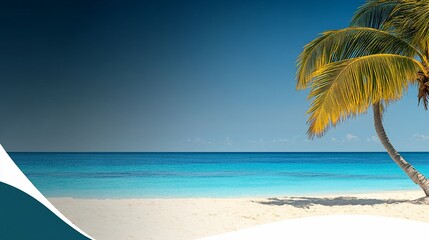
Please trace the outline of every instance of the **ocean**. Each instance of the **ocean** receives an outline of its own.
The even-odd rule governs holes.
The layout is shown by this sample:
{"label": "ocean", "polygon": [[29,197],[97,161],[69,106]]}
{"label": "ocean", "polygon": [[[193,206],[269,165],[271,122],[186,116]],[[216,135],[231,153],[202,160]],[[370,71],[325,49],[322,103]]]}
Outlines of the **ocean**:
{"label": "ocean", "polygon": [[[210,197],[258,197],[342,193],[355,193],[394,190],[414,190],[419,189],[385,153],[368,153],[361,152],[357,153],[10,153],[11,158],[41,192],[48,197],[101,198],[163,198]],[[429,153],[401,153],[414,166],[425,175],[429,176]]]}

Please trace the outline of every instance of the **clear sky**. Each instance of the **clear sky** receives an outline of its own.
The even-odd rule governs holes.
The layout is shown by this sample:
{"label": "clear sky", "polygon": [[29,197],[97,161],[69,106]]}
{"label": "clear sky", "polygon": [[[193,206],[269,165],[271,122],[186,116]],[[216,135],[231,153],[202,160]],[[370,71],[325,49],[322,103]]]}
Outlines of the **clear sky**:
{"label": "clear sky", "polygon": [[[306,111],[309,104],[306,100],[306,91],[295,91],[296,59],[304,45],[324,31],[346,27],[353,13],[364,1],[329,0],[325,1],[238,1],[234,0],[198,1],[76,1],[42,1],[1,1],[0,6],[1,49],[0,72],[1,89],[0,100],[0,143],[9,151],[383,151],[373,128],[371,112],[331,130],[321,139],[307,140]],[[415,87],[412,87],[405,98],[390,107],[384,119],[386,129],[394,145],[401,151],[429,151],[428,113],[417,107]]]}

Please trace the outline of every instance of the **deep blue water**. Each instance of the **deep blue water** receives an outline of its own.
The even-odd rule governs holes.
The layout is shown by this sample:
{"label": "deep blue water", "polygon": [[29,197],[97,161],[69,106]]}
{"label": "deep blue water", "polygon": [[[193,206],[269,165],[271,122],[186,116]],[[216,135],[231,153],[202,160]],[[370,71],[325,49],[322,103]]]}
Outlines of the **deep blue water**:
{"label": "deep blue water", "polygon": [[[106,198],[155,197],[223,197],[268,196],[347,192],[347,193],[390,190],[419,189],[385,153],[9,153],[14,161],[41,192],[49,197]],[[424,174],[429,175],[429,153],[402,153],[405,158]]]}

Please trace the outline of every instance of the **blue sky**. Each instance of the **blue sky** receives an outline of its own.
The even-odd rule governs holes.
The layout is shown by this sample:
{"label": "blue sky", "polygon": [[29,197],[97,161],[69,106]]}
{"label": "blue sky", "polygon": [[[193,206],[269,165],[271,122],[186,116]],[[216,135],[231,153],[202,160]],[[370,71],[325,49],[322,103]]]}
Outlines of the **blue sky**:
{"label": "blue sky", "polygon": [[[296,59],[304,45],[324,31],[346,27],[353,13],[364,1],[331,1],[163,1],[36,1],[2,3],[0,26],[4,36],[0,41],[2,53],[0,77],[3,91],[0,95],[0,142],[9,151],[383,151],[373,129],[371,112],[332,129],[322,138],[309,141],[306,136],[307,91],[295,91]],[[405,98],[390,107],[384,119],[386,129],[394,145],[401,151],[428,151],[429,135],[426,129],[427,112],[417,107],[415,87],[411,87]]]}

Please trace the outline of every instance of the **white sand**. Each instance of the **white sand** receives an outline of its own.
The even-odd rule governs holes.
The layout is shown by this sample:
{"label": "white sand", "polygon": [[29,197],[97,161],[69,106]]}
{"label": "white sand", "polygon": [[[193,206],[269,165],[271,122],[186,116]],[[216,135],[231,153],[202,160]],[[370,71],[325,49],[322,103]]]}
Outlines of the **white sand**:
{"label": "white sand", "polygon": [[193,239],[227,232],[266,223],[301,217],[340,214],[360,214],[396,217],[424,222],[429,222],[429,205],[414,203],[410,201],[424,196],[421,191],[404,191],[400,192],[388,192],[364,194],[357,194],[303,197],[253,198],[219,198],[139,199],[88,199],[54,198],[49,199],[59,210],[75,224],[94,238],[101,240],[134,239]]}
{"label": "white sand", "polygon": [[318,239],[341,240],[363,240],[384,239],[393,240],[416,239],[426,239],[429,223],[419,222],[397,218],[367,215],[328,215],[326,216],[316,216],[284,220],[243,229],[236,231],[200,239],[201,240],[281,240],[289,239],[310,240]]}

